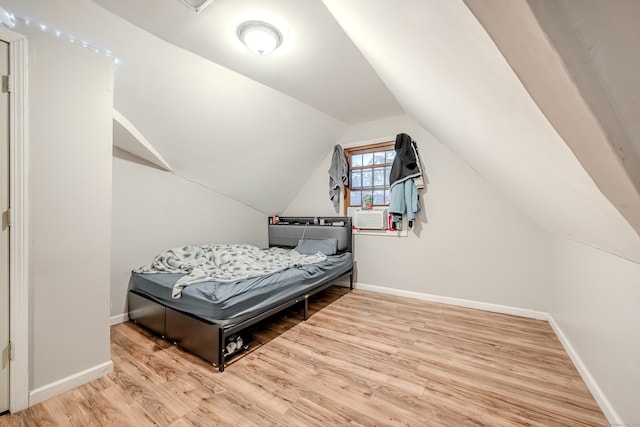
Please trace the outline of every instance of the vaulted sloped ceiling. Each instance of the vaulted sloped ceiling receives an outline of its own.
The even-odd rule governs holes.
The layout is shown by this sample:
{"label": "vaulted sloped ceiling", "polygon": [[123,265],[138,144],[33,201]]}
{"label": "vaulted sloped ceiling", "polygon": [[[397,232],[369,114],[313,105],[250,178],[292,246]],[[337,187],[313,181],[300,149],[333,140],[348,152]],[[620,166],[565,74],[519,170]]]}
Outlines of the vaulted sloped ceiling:
{"label": "vaulted sloped ceiling", "polygon": [[157,167],[166,171],[172,171],[171,167],[167,163],[164,159],[130,121],[116,110],[114,108],[113,113],[113,143],[114,147],[121,149]]}
{"label": "vaulted sloped ceiling", "polygon": [[322,159],[344,132],[347,124],[292,97],[238,73],[164,41],[87,0],[2,0],[3,7],[20,17],[31,20],[34,25],[42,24],[88,42],[94,46],[110,50],[120,59],[115,68],[115,85],[114,102],[116,110],[129,121],[162,157],[175,173],[230,197],[266,214],[282,211],[299,190],[300,184]]}
{"label": "vaulted sloped ceiling", "polygon": [[[328,115],[350,124],[354,124],[401,114],[401,109],[392,95],[320,0],[216,0],[198,14],[183,5],[181,0],[94,0],[94,2],[164,40],[297,99]],[[268,56],[257,57],[249,52],[236,36],[237,27],[246,20],[265,20],[278,26],[283,34],[283,45]]]}
{"label": "vaulted sloped ceiling", "polygon": [[[216,0],[203,13],[195,14],[176,0],[0,0],[2,6],[18,15],[53,26],[63,32],[88,39],[93,45],[112,50],[121,62],[115,67],[115,108],[177,173],[265,213],[283,210],[349,125],[406,113],[469,163],[485,179],[548,232],[581,241],[640,262],[640,239],[635,231],[598,188],[598,176],[584,169],[561,135],[561,127],[529,95],[526,78],[521,81],[487,32],[463,0],[323,0]],[[258,57],[242,49],[234,35],[234,28],[241,19],[261,19],[268,15],[283,20],[292,42],[268,57]],[[623,117],[623,123],[635,124],[633,115]]]}
{"label": "vaulted sloped ceiling", "polygon": [[[323,0],[328,8],[356,44],[408,114],[461,156],[491,184],[498,189],[550,233],[584,242],[640,262],[640,240],[632,227],[604,196],[557,132],[537,106],[485,30],[462,1],[435,1],[372,2],[365,0]],[[385,32],[377,31],[383,26],[394,30]]]}
{"label": "vaulted sloped ceiling", "polygon": [[640,37],[640,27],[635,23],[640,17],[640,2],[633,0],[618,0],[607,2],[596,0],[515,0],[505,3],[499,0],[464,0],[487,30],[531,96],[603,193],[636,230],[640,232],[640,106],[640,87],[637,83],[640,72],[640,50],[636,47]]}

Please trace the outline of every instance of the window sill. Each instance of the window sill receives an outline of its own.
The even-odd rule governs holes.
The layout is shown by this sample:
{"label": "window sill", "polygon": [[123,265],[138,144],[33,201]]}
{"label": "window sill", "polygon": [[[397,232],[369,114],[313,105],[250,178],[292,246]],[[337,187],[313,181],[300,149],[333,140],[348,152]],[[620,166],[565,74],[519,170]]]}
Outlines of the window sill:
{"label": "window sill", "polygon": [[391,237],[408,237],[408,230],[404,229],[400,231],[392,231],[384,229],[385,230],[363,229],[357,229],[353,228],[352,233],[354,235],[378,236]]}

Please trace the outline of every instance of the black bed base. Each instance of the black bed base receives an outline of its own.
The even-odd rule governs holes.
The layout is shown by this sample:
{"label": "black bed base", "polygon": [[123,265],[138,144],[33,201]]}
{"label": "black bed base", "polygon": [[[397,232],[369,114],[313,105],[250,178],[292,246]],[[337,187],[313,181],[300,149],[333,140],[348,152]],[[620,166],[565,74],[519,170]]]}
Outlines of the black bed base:
{"label": "black bed base", "polygon": [[[291,306],[300,302],[304,302],[304,320],[308,320],[308,299],[315,294],[324,290],[335,283],[338,279],[319,286],[304,294],[281,303],[274,307],[236,324],[225,326],[221,326],[203,319],[167,307],[133,290],[129,291],[128,301],[129,307],[129,319],[167,340],[172,342],[185,350],[202,358],[217,366],[220,372],[224,372],[225,364],[225,347],[227,339],[271,316],[282,311]],[[348,271],[351,291],[353,288],[353,273]]]}

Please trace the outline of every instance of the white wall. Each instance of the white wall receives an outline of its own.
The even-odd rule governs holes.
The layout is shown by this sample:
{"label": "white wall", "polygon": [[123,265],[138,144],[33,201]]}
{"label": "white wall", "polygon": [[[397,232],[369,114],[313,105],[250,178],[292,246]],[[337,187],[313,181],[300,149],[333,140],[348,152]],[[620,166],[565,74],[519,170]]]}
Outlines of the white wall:
{"label": "white wall", "polygon": [[[355,257],[357,264],[357,282],[365,284],[546,312],[549,298],[549,237],[536,224],[497,193],[470,167],[427,132],[407,117],[397,117],[350,128],[340,142],[343,146],[374,140],[394,140],[397,133],[406,132],[417,142],[429,182],[426,192],[422,194],[423,211],[419,214],[417,227],[405,238],[370,236],[355,236]],[[325,159],[286,210],[283,215],[329,215],[336,214],[328,197],[328,171],[332,154],[328,152]]]}
{"label": "white wall", "polygon": [[640,422],[639,390],[640,378],[640,338],[637,331],[640,321],[640,265],[587,245],[563,239],[553,239],[552,246],[551,288],[552,292],[551,315],[608,401],[600,403],[610,421],[626,425],[633,425]]}
{"label": "white wall", "polygon": [[[67,381],[82,381],[92,379],[111,369],[109,341],[109,281],[111,226],[111,153],[112,134],[111,113],[113,106],[113,74],[112,59],[59,39],[52,35],[19,24],[14,31],[27,35],[29,44],[28,73],[29,97],[28,196],[29,210],[29,270],[31,297],[31,350],[30,373],[31,404],[68,387]],[[82,379],[75,377],[80,371],[85,373]]]}
{"label": "white wall", "polygon": [[111,261],[111,315],[114,321],[122,320],[127,310],[126,301],[130,273],[133,268],[149,264],[155,255],[167,249],[185,244],[226,243],[247,243],[262,247],[267,246],[267,216],[245,205],[172,173],[155,168],[121,150],[115,149],[113,160],[113,211]]}

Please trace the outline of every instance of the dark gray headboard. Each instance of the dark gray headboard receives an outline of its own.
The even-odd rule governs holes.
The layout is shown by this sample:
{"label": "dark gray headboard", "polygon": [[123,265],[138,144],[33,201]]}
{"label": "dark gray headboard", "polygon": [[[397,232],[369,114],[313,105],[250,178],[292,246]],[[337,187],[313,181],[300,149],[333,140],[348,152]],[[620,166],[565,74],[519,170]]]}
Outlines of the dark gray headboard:
{"label": "dark gray headboard", "polygon": [[[276,246],[290,248],[296,247],[304,232],[304,237],[312,239],[337,238],[339,252],[352,252],[352,226],[351,217],[285,217],[280,217],[277,224],[272,224],[272,217],[268,217],[268,224],[269,246]],[[314,218],[318,219],[318,225],[314,224]]]}

